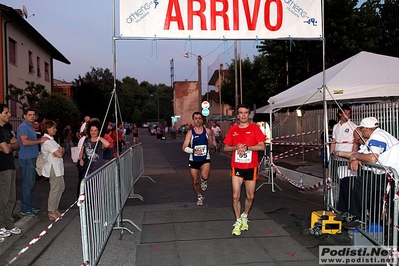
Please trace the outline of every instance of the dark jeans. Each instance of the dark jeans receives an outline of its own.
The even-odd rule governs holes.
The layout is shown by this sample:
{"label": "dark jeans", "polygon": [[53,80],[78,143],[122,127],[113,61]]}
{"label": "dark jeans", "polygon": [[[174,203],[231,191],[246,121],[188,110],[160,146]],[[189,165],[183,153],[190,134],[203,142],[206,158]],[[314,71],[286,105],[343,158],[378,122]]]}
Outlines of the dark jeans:
{"label": "dark jeans", "polygon": [[369,213],[369,217],[371,222],[376,222],[380,221],[380,217],[382,208],[382,198],[384,194],[385,188],[385,175],[379,175],[375,174],[371,171],[362,171],[363,176],[356,178],[355,183],[353,190],[353,197],[350,206],[350,213],[363,220],[365,220],[365,213],[366,209]]}
{"label": "dark jeans", "polygon": [[36,178],[36,172],[35,168],[36,164],[36,158],[32,158],[30,159],[18,159],[18,163],[22,173],[21,196],[20,200],[21,208],[22,212],[32,211],[33,207],[34,207],[32,197],[33,187],[34,189]]}
{"label": "dark jeans", "polygon": [[350,208],[350,204],[353,200],[354,196],[353,195],[352,188],[353,190],[355,179],[356,181],[356,176],[349,176],[341,179],[340,182],[339,197],[337,205],[337,210],[341,212],[348,212]]}

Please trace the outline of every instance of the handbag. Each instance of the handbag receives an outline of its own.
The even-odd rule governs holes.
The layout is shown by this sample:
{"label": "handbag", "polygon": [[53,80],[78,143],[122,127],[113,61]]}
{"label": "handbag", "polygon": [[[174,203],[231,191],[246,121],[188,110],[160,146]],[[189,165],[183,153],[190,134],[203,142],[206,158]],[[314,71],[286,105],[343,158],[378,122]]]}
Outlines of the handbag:
{"label": "handbag", "polygon": [[[36,162],[36,166],[35,169],[38,175],[38,176],[42,176],[42,171],[46,162],[46,161],[43,157],[41,152],[39,152]],[[46,158],[47,160],[47,157]]]}

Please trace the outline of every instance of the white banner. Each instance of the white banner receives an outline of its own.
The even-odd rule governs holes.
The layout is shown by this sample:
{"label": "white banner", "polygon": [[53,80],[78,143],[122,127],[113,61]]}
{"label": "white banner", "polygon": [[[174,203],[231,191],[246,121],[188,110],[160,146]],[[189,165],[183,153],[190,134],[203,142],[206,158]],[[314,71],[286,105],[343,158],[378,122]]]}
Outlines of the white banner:
{"label": "white banner", "polygon": [[166,39],[290,39],[319,39],[322,34],[322,21],[321,0],[120,0],[120,37]]}

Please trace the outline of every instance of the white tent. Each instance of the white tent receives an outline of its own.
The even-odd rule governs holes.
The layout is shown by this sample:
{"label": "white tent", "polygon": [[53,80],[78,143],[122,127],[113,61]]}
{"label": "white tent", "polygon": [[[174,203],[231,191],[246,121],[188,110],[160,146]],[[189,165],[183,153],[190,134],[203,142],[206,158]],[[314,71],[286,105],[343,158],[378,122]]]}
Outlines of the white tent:
{"label": "white tent", "polygon": [[[385,97],[392,97],[399,96],[399,58],[386,56],[367,52],[361,52],[326,70],[326,100],[330,101],[334,99],[338,101],[355,102]],[[273,110],[285,107],[322,102],[323,98],[321,87],[323,83],[323,71],[281,93],[269,98],[267,107],[262,107],[264,113],[268,113]]]}

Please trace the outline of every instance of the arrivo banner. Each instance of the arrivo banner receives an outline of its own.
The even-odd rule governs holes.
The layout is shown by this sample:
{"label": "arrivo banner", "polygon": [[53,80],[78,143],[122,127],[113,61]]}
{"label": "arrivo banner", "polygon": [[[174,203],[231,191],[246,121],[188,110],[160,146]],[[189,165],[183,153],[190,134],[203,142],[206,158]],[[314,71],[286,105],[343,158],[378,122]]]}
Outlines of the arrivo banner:
{"label": "arrivo banner", "polygon": [[290,39],[320,39],[322,35],[322,17],[321,0],[120,0],[120,38],[185,39]]}

